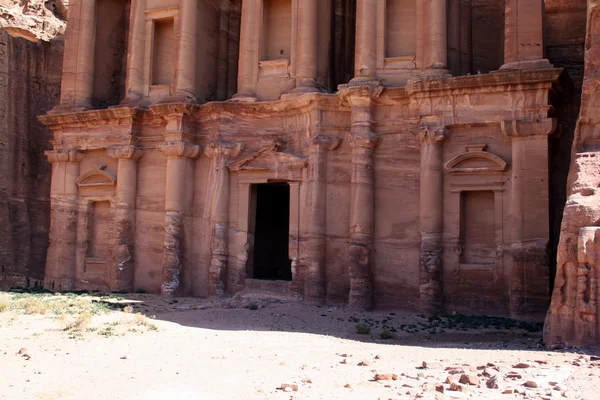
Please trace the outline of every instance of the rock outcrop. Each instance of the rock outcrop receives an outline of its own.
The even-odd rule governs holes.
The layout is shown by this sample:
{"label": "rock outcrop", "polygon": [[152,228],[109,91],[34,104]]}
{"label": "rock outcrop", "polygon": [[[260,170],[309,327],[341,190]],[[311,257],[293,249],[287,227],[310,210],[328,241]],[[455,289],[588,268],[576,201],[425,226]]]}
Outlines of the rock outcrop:
{"label": "rock outcrop", "polygon": [[568,182],[568,198],[564,211],[560,241],[557,253],[557,272],[551,306],[547,314],[545,329],[545,342],[547,346],[574,345],[582,345],[600,342],[600,331],[598,323],[599,306],[598,302],[600,262],[600,170],[598,167],[600,159],[600,120],[598,113],[600,102],[600,1],[590,0],[588,4],[587,32],[585,46],[585,71],[583,84],[581,110],[574,138],[571,167]]}
{"label": "rock outcrop", "polygon": [[[48,111],[58,102],[62,69],[63,39],[53,37],[64,30],[65,1],[14,1],[0,0],[0,287],[23,286],[34,286],[43,279],[48,241],[49,215],[49,195],[51,167],[44,159],[44,150],[49,149],[50,132],[37,120],[37,116]],[[53,3],[56,7],[56,13],[52,12],[44,6],[52,7]]]}

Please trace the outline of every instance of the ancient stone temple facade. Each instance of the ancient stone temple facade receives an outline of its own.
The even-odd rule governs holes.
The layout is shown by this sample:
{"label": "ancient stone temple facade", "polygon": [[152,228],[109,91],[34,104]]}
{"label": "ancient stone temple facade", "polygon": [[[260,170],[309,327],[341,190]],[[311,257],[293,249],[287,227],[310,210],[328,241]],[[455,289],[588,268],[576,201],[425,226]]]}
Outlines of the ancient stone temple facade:
{"label": "ancient stone temple facade", "polygon": [[543,0],[505,0],[487,8],[485,18],[475,18],[477,1],[447,0],[72,0],[69,11],[60,105],[40,119],[54,132],[53,149],[46,153],[52,165],[51,226],[45,285],[54,290],[87,289],[144,290],[165,295],[208,296],[234,293],[256,285],[278,285],[312,303],[346,303],[353,308],[398,307],[432,312],[466,312],[538,318],[546,312],[550,289],[550,145],[558,123],[553,106],[565,75],[545,59],[542,28]]}

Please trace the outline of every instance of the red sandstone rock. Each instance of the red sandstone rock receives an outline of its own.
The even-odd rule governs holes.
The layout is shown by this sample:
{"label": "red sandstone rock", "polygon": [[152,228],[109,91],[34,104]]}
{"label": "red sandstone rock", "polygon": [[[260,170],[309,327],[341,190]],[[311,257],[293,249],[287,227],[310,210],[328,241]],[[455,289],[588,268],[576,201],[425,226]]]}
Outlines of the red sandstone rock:
{"label": "red sandstone rock", "polygon": [[480,380],[476,375],[470,374],[462,374],[459,379],[459,382],[463,384],[467,384],[471,385],[476,386],[480,384]]}
{"label": "red sandstone rock", "polygon": [[399,377],[395,374],[389,373],[377,373],[374,378],[376,381],[387,380],[397,380],[398,378]]}

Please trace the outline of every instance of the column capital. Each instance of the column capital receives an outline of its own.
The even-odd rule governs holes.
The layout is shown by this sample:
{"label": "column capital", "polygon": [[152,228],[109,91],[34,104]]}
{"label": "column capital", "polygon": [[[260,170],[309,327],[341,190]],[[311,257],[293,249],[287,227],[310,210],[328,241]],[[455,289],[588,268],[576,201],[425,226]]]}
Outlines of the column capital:
{"label": "column capital", "polygon": [[65,162],[73,162],[78,163],[82,161],[85,155],[86,154],[77,149],[57,149],[53,150],[44,151],[50,163]]}
{"label": "column capital", "polygon": [[434,129],[428,127],[424,127],[418,134],[420,143],[423,144],[437,143],[441,143],[445,141],[447,137],[448,131],[447,127]]}
{"label": "column capital", "polygon": [[380,96],[384,89],[384,87],[380,81],[375,79],[370,80],[361,80],[350,82],[349,84],[339,85],[338,88],[338,96],[345,102],[349,102],[352,106],[357,105],[365,104],[372,99],[380,97]]}
{"label": "column capital", "polygon": [[167,142],[158,146],[158,149],[164,153],[168,158],[186,158],[195,159],[199,157],[202,148],[198,145],[194,145],[184,142]]}
{"label": "column capital", "polygon": [[143,150],[137,146],[129,145],[125,145],[123,146],[112,146],[107,149],[108,154],[111,158],[118,159],[131,159],[136,161],[140,159],[143,155]]}
{"label": "column capital", "polygon": [[548,136],[553,134],[557,128],[557,118],[545,118],[533,121],[513,120],[505,120],[501,122],[502,131],[506,136],[511,137],[542,136]]}
{"label": "column capital", "polygon": [[373,132],[368,133],[360,132],[351,132],[345,136],[349,143],[352,148],[364,148],[373,149],[377,147],[381,142],[381,137]]}
{"label": "column capital", "polygon": [[239,142],[235,143],[224,141],[212,141],[206,148],[204,152],[206,156],[210,158],[217,157],[221,157],[227,159],[238,157],[242,152],[246,144]]}
{"label": "column capital", "polygon": [[322,150],[331,151],[335,150],[339,146],[341,142],[341,138],[339,137],[321,135],[317,135],[312,137],[308,140],[310,147],[316,148],[318,150]]}

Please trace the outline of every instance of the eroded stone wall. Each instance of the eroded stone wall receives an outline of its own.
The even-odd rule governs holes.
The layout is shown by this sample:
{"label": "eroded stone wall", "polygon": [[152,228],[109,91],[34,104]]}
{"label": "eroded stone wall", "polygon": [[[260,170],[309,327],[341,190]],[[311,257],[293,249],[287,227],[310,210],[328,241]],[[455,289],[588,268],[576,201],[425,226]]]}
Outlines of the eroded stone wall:
{"label": "eroded stone wall", "polygon": [[545,342],[547,346],[578,345],[597,343],[600,339],[600,330],[598,324],[598,293],[600,288],[598,273],[600,267],[598,255],[600,212],[598,205],[600,180],[598,172],[598,158],[600,154],[600,141],[597,94],[600,77],[600,1],[590,0],[587,6],[587,28],[585,46],[585,71],[582,89],[581,110],[575,133],[572,151],[571,167],[567,184],[568,197],[564,212],[557,255],[557,271],[551,306],[546,317],[545,334]]}
{"label": "eroded stone wall", "polygon": [[0,287],[21,286],[34,286],[43,279],[48,241],[49,213],[49,196],[51,169],[44,156],[44,151],[50,147],[51,133],[37,120],[37,116],[47,112],[58,103],[62,66],[63,41],[59,39],[46,42],[33,43],[22,38],[15,38],[0,29],[0,267]]}

